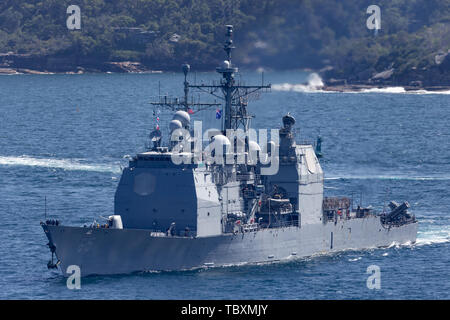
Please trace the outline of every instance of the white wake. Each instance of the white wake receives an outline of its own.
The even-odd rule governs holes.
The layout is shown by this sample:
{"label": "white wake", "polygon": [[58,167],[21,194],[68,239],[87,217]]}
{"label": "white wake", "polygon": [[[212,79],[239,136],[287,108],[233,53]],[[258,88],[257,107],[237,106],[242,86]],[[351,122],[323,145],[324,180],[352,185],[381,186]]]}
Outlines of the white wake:
{"label": "white wake", "polygon": [[120,173],[121,171],[118,165],[110,165],[106,164],[102,165],[96,164],[87,164],[82,162],[82,160],[74,159],[65,159],[43,158],[37,158],[26,156],[0,156],[0,165],[7,166],[27,166],[49,168],[54,168],[66,170],[71,171],[90,171],[99,172]]}
{"label": "white wake", "polygon": [[387,87],[385,88],[376,88],[362,89],[361,91],[357,91],[347,92],[350,93],[382,93],[403,94],[416,94],[420,95],[425,94],[443,94],[447,95],[450,94],[450,90],[448,91],[438,91],[416,90],[407,90],[403,87]]}
{"label": "white wake", "polygon": [[325,177],[324,180],[396,180],[419,181],[446,181],[450,180],[450,175],[430,176],[413,176],[391,175],[336,175],[338,176]]}
{"label": "white wake", "polygon": [[[419,230],[416,242],[416,245],[423,245],[440,244],[450,242],[450,225],[444,226],[430,226],[425,230]],[[420,219],[419,222],[420,224]]]}

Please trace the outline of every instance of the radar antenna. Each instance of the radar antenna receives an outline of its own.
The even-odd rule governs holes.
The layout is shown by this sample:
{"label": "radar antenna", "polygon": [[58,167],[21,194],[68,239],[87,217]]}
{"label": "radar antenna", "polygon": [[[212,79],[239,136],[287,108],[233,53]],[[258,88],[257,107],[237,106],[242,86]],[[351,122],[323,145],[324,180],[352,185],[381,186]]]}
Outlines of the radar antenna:
{"label": "radar antenna", "polygon": [[225,112],[223,129],[238,129],[241,125],[245,131],[249,130],[250,120],[253,116],[249,115],[247,111],[247,105],[248,97],[257,91],[265,89],[270,89],[271,85],[264,85],[263,79],[261,85],[254,86],[244,85],[235,81],[235,76],[238,72],[238,68],[233,67],[231,60],[231,54],[234,47],[232,38],[233,36],[233,25],[227,25],[226,41],[224,47],[227,56],[227,60],[223,61],[222,66],[215,69],[218,73],[222,74],[222,78],[219,84],[205,85],[206,84],[196,85],[189,85],[189,87],[208,93],[224,101],[224,114]]}
{"label": "radar antenna", "polygon": [[185,111],[189,113],[194,113],[194,105],[198,112],[212,106],[219,106],[222,104],[216,103],[207,103],[195,102],[193,96],[189,103],[189,90],[190,86],[187,77],[190,70],[190,65],[186,63],[182,65],[182,69],[184,74],[184,96],[182,100],[178,98],[171,98],[166,95],[164,96],[160,96],[160,102],[151,102],[151,104],[155,106],[159,106],[175,111],[181,110]]}
{"label": "radar antenna", "polygon": [[152,102],[152,105],[165,107],[174,110],[182,110],[191,113],[191,107],[196,106],[199,112],[200,111],[212,106],[219,106],[222,104],[216,103],[203,103],[191,101],[191,104],[188,100],[189,92],[190,88],[209,94],[224,101],[224,122],[222,125],[223,132],[229,129],[237,129],[241,127],[247,132],[250,125],[250,121],[253,116],[248,113],[247,108],[249,98],[257,96],[257,91],[264,90],[270,90],[271,84],[264,85],[264,76],[262,75],[261,85],[245,85],[235,80],[235,76],[238,72],[238,68],[234,67],[231,62],[232,50],[235,49],[233,42],[233,25],[227,25],[226,40],[224,46],[224,50],[226,53],[226,60],[215,70],[223,76],[219,83],[194,85],[190,84],[186,79],[191,67],[187,64],[182,65],[185,78],[184,83],[184,97],[182,101],[179,98],[171,99],[166,96],[160,97],[160,102]]}

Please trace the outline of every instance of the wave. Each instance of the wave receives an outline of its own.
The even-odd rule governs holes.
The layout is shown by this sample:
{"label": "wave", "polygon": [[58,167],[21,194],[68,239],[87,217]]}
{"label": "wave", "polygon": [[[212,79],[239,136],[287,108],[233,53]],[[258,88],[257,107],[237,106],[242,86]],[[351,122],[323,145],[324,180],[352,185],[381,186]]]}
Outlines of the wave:
{"label": "wave", "polygon": [[363,89],[359,91],[352,91],[347,93],[383,93],[404,94],[420,94],[418,95],[425,94],[450,94],[450,90],[448,91],[438,91],[416,90],[407,90],[403,87],[388,87],[384,88],[375,88]]}
{"label": "wave", "polygon": [[450,95],[450,90],[446,91],[438,91],[416,90],[407,90],[403,87],[372,88],[364,89],[356,91],[350,91],[324,90],[322,86],[316,86],[308,84],[296,84],[285,83],[281,84],[276,84],[272,85],[272,89],[276,91],[287,91],[309,93],[346,93],[350,94],[373,93],[403,94],[428,95]]}
{"label": "wave", "polygon": [[305,92],[328,92],[320,89],[324,88],[324,84],[320,76],[316,73],[313,73],[308,76],[306,84],[289,84],[291,83],[276,84],[272,85],[272,89],[276,91],[284,91]]}
{"label": "wave", "polygon": [[422,246],[423,245],[439,244],[446,243],[450,242],[450,226],[446,225],[448,226],[438,226],[429,228],[423,231],[419,230],[416,242],[416,245]]}
{"label": "wave", "polygon": [[353,262],[358,261],[362,259],[362,257],[358,257],[356,258],[352,258],[348,259],[349,262]]}
{"label": "wave", "polygon": [[[80,159],[66,159],[44,158],[37,158],[24,155],[22,156],[0,156],[0,165],[9,166],[29,166],[62,169],[69,171],[84,171],[107,172],[117,174],[121,173],[121,170],[118,164],[97,164],[85,163],[86,160]],[[445,175],[439,176],[413,176],[391,175],[335,175],[337,176],[325,177],[324,180],[399,180],[422,181],[446,181],[450,180],[450,176]],[[332,189],[334,187],[326,187]]]}
{"label": "wave", "polygon": [[26,156],[15,157],[13,156],[0,156],[0,165],[11,166],[26,166],[37,167],[50,168],[63,169],[69,171],[84,171],[105,172],[117,174],[121,172],[121,171],[118,165],[110,165],[106,164],[102,165],[96,164],[86,164],[81,162],[81,160],[71,159],[38,158]]}
{"label": "wave", "polygon": [[363,89],[360,91],[350,92],[353,93],[409,93],[402,87],[388,87],[384,88],[375,88]]}
{"label": "wave", "polygon": [[450,242],[450,225],[446,225],[434,226],[425,225],[425,230],[422,230],[422,226],[424,222],[423,218],[419,218],[419,224],[420,226],[415,243],[408,242],[404,243],[399,243],[395,241],[390,244],[387,248],[398,248],[408,246],[410,247],[431,245],[436,244],[442,244]]}
{"label": "wave", "polygon": [[420,181],[446,181],[450,180],[450,176],[442,175],[444,176],[412,176],[390,175],[360,175],[362,176],[354,175],[344,175],[340,176],[333,176],[324,178],[324,180],[397,180]]}
{"label": "wave", "polygon": [[450,94],[450,90],[444,91],[429,91],[421,89],[419,90],[407,90],[403,87],[398,86],[396,87],[374,88],[368,88],[355,91],[345,91],[345,92],[329,90],[323,90],[324,84],[322,78],[316,73],[311,73],[308,77],[306,83],[298,84],[287,83],[277,84],[272,85],[272,89],[276,91],[290,91],[294,92],[315,93],[379,93],[402,94],[416,94],[420,95],[437,94],[442,94],[446,95]]}

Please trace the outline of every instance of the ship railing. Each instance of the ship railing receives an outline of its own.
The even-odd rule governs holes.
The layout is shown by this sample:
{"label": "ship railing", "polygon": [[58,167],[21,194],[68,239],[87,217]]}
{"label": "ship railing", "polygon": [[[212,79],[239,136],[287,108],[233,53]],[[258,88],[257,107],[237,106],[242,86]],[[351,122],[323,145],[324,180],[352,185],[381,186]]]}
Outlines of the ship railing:
{"label": "ship railing", "polygon": [[247,224],[242,226],[244,232],[251,232],[256,231],[260,228],[259,227],[258,223],[254,223],[252,224]]}
{"label": "ship railing", "polygon": [[150,230],[150,236],[153,237],[159,237],[178,238],[195,238],[196,236],[196,232],[191,230],[187,231],[183,230],[178,231],[173,234],[168,233],[167,231],[165,232],[163,232],[159,230],[155,231],[156,230]]}
{"label": "ship railing", "polygon": [[299,223],[296,221],[292,221],[290,222],[286,222],[270,223],[272,224],[266,223],[257,223],[242,225],[238,228],[225,230],[224,233],[229,234],[237,234],[242,233],[255,232],[264,229],[269,229],[293,227],[299,227]]}

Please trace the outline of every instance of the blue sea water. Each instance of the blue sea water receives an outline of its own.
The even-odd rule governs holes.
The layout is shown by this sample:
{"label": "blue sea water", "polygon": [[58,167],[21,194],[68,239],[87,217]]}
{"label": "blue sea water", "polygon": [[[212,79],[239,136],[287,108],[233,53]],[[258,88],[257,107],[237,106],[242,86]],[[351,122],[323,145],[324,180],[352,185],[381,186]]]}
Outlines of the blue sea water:
{"label": "blue sea water", "polygon": [[[297,141],[314,140],[319,133],[324,138],[323,147],[325,157],[321,162],[326,175],[326,195],[353,195],[358,203],[361,191],[363,204],[382,209],[386,199],[408,200],[420,224],[417,244],[341,253],[268,265],[250,265],[179,272],[146,273],[120,276],[83,277],[80,290],[69,290],[61,274],[47,269],[50,252],[39,222],[44,219],[46,197],[48,215],[61,220],[65,224],[80,225],[113,213],[113,198],[122,167],[128,163],[124,157],[144,150],[150,132],[156,122],[150,102],[159,92],[181,95],[183,75],[174,73],[152,74],[20,75],[0,76],[0,299],[450,299],[450,98],[448,94],[402,93],[398,91],[369,93],[326,93],[296,86],[306,80],[307,74],[299,72],[270,72],[265,74],[266,81],[278,85],[268,94],[252,98],[249,109],[256,116],[252,125],[257,128],[278,128],[281,124],[281,116],[290,111],[297,120]],[[379,265],[381,272],[381,290],[371,290],[366,287],[367,269],[371,265]],[[208,126],[220,127],[213,108],[194,116]],[[195,76],[197,82],[218,78],[216,74],[200,73]],[[260,75],[248,72],[245,76],[248,83],[260,83]],[[161,111],[161,127],[165,128],[170,119],[167,113]]]}

